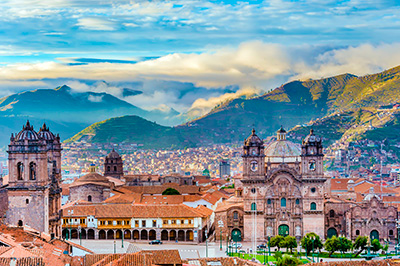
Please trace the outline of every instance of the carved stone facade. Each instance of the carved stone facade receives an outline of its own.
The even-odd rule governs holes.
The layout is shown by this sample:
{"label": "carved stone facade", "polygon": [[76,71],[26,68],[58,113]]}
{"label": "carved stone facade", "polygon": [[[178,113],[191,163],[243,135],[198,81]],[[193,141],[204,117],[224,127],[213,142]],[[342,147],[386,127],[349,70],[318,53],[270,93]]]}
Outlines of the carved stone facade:
{"label": "carved stone facade", "polygon": [[396,231],[397,208],[393,206],[384,206],[384,203],[371,191],[364,199],[361,203],[350,202],[337,199],[332,199],[325,203],[325,237],[328,238],[334,235],[343,235],[354,240],[359,236],[368,236],[372,239],[379,238],[380,240],[387,239],[393,241],[397,238]]}
{"label": "carved stone facade", "polygon": [[6,216],[6,222],[13,225],[23,226],[27,225],[37,230],[51,234],[56,237],[61,235],[61,210],[61,190],[60,186],[61,178],[61,149],[60,137],[53,134],[45,124],[40,128],[39,133],[35,131],[28,121],[21,131],[15,137],[12,133],[8,150],[8,157],[9,179],[7,188],[8,200],[8,210]]}

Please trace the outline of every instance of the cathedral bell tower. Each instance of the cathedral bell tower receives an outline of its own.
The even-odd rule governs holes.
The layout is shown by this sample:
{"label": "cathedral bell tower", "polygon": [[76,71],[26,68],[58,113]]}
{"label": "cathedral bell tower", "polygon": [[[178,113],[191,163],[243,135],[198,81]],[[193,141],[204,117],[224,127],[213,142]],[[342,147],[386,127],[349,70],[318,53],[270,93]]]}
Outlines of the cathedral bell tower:
{"label": "cathedral bell tower", "polygon": [[301,171],[303,179],[308,178],[323,178],[323,156],[324,158],[322,143],[321,138],[313,134],[314,133],[312,128],[309,135],[304,139],[302,143],[301,154]]}
{"label": "cathedral bell tower", "polygon": [[253,128],[251,135],[245,140],[243,148],[243,156],[242,154],[243,162],[243,180],[256,179],[265,179],[265,165],[264,144],[262,140],[257,136]]}
{"label": "cathedral bell tower", "polygon": [[44,124],[37,133],[28,121],[19,133],[11,136],[7,152],[8,154],[9,184],[7,188],[8,192],[8,208],[6,216],[6,221],[10,224],[20,226],[29,226],[41,232],[49,233],[53,237],[60,236],[61,214],[61,190],[60,186],[61,178],[61,149],[60,137],[55,135],[49,131],[48,127]]}

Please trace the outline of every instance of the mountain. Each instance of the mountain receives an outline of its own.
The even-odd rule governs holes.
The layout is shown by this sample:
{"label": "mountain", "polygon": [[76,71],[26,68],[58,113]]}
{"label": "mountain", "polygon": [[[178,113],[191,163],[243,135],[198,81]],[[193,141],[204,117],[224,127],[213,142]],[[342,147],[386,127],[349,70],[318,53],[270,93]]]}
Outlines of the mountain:
{"label": "mountain", "polygon": [[[33,125],[40,126],[45,122],[49,125],[52,131],[59,133],[63,139],[69,138],[86,127],[96,122],[114,117],[126,115],[138,115],[161,123],[166,122],[170,116],[176,116],[176,111],[172,109],[165,112],[161,110],[149,111],[144,110],[118,98],[106,93],[84,92],[75,92],[69,87],[64,85],[55,89],[45,89],[22,92],[5,97],[0,99],[0,146],[6,145],[10,136],[11,132],[19,132],[22,127],[28,118]],[[124,93],[132,95],[139,94],[142,92],[128,89],[124,89]]]}
{"label": "mountain", "polygon": [[[96,123],[86,128],[71,138],[65,141],[68,142],[83,141],[95,143],[124,143],[122,142],[130,143],[143,144],[143,148],[168,148],[181,147],[184,145],[185,141],[180,135],[176,128],[163,126],[154,123],[137,116],[123,116],[109,119]],[[191,142],[186,144],[190,146],[194,146]]]}
{"label": "mountain", "polygon": [[[185,141],[185,143],[199,146],[215,143],[237,143],[243,141],[250,133],[253,126],[262,138],[272,134],[282,125],[287,129],[313,121],[323,120],[332,123],[331,130],[339,132],[332,132],[332,138],[336,140],[342,138],[347,127],[352,128],[358,119],[357,112],[361,108],[362,116],[368,116],[367,112],[372,112],[374,117],[379,120],[371,129],[385,125],[376,115],[380,106],[393,104],[398,102],[400,98],[400,66],[376,74],[359,77],[349,74],[345,74],[317,80],[293,81],[285,84],[261,96],[248,99],[239,98],[227,101],[214,108],[208,114],[174,128],[177,139]],[[343,134],[339,131],[339,126],[335,128],[336,119],[335,115],[344,113],[349,112],[350,120],[341,122]],[[355,126],[356,129],[365,128],[359,134],[368,134],[369,126]],[[167,147],[177,143],[165,143]],[[350,131],[346,134],[358,133]]]}

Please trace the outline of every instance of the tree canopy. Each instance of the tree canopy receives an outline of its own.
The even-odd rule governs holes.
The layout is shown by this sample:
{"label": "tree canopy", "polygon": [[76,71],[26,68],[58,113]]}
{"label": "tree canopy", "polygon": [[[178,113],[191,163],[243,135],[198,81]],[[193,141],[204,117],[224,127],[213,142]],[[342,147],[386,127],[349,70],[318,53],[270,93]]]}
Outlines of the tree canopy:
{"label": "tree canopy", "polygon": [[309,255],[313,248],[315,249],[319,249],[320,250],[323,246],[322,242],[320,238],[316,233],[312,232],[309,232],[311,233],[307,233],[302,239],[301,242],[301,246],[306,250],[306,254]]}
{"label": "tree canopy", "polygon": [[162,195],[180,195],[179,191],[175,190],[177,189],[172,188],[168,188],[162,192]]}

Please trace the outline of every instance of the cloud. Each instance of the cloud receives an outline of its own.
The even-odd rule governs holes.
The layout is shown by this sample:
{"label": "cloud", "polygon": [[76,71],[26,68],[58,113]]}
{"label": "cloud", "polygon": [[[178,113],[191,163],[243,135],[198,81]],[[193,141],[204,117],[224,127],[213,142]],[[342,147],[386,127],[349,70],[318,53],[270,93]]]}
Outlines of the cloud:
{"label": "cloud", "polygon": [[[339,48],[329,46],[313,45],[287,46],[256,41],[242,43],[236,47],[230,46],[215,48],[203,53],[174,53],[159,57],[138,62],[128,60],[123,58],[118,60],[106,59],[66,59],[64,63],[51,62],[6,64],[0,67],[0,85],[9,84],[23,81],[36,82],[54,85],[66,84],[76,91],[106,92],[147,110],[160,106],[166,105],[180,112],[185,112],[189,110],[193,113],[202,114],[226,99],[257,91],[258,92],[267,91],[291,80],[313,78],[320,78],[347,73],[362,75],[373,73],[396,66],[400,64],[400,43],[371,45],[367,44]],[[141,91],[142,94],[124,97],[123,92],[124,87]]]}
{"label": "cloud", "polygon": [[100,101],[101,103],[103,99],[103,95],[97,96],[93,95],[89,95],[88,98],[89,101],[99,103]]}
{"label": "cloud", "polygon": [[115,30],[117,26],[115,22],[100,18],[90,17],[86,17],[88,18],[82,18],[78,19],[78,23],[76,25],[82,28],[87,30],[102,31],[111,31]]}

